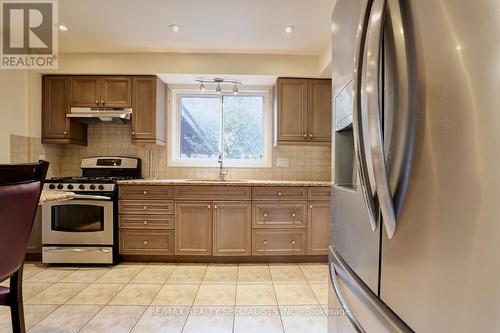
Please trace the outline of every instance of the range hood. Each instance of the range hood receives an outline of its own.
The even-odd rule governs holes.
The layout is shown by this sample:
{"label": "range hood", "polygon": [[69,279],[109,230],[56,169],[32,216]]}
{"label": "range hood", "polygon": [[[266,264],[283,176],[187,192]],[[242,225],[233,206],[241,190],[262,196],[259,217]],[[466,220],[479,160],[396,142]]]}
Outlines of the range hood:
{"label": "range hood", "polygon": [[68,117],[83,123],[110,122],[115,123],[117,122],[124,123],[130,120],[132,112],[132,108],[120,108],[98,107],[72,107],[69,114],[65,115]]}

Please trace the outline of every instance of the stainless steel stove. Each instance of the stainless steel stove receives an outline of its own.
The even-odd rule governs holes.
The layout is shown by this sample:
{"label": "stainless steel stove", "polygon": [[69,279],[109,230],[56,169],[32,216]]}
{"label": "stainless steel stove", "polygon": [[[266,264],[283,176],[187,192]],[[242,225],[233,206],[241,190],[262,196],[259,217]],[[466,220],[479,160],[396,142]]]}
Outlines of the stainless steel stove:
{"label": "stainless steel stove", "polygon": [[42,262],[47,263],[100,263],[105,264],[116,263],[118,258],[118,220],[117,207],[118,200],[116,182],[123,179],[133,179],[141,177],[141,160],[137,158],[121,157],[106,157],[86,157],[81,162],[82,176],[56,178],[48,179],[44,185],[44,190],[53,190],[70,191],[75,193],[75,199],[70,201],[45,205],[42,209]]}

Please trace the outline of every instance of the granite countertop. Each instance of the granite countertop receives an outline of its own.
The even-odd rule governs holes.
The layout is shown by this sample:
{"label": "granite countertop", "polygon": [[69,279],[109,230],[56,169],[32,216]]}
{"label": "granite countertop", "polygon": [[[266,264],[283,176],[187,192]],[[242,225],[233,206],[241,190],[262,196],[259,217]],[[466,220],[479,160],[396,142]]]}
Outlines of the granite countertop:
{"label": "granite countertop", "polygon": [[40,205],[61,202],[71,200],[75,198],[75,193],[71,192],[63,191],[61,191],[43,190],[40,197],[39,203]]}
{"label": "granite countertop", "polygon": [[219,185],[228,186],[294,186],[317,187],[327,187],[331,186],[331,182],[327,181],[306,181],[284,180],[233,180],[229,179],[224,181],[213,179],[137,179],[133,180],[126,180],[118,181],[118,185],[210,185],[221,186]]}

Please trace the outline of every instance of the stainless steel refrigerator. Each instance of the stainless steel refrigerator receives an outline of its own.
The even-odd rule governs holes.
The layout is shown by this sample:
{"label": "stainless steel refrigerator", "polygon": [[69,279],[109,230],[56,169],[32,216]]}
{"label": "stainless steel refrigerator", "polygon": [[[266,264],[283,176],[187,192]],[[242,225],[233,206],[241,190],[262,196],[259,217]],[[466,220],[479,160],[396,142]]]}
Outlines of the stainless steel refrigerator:
{"label": "stainless steel refrigerator", "polygon": [[332,69],[334,108],[332,244],[330,254],[330,332],[500,332],[500,0],[337,0],[332,17]]}

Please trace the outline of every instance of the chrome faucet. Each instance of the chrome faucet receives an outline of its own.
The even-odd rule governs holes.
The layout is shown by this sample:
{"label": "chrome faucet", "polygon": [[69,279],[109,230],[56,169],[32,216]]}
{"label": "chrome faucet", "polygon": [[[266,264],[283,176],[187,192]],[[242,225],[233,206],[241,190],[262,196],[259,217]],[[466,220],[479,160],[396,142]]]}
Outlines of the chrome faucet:
{"label": "chrome faucet", "polygon": [[225,178],[227,175],[229,171],[228,168],[223,167],[223,157],[222,153],[220,153],[218,158],[219,170],[219,178],[221,181],[225,180]]}

